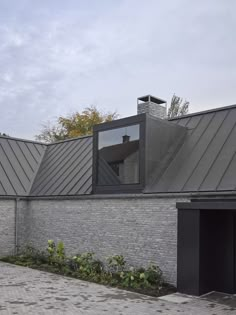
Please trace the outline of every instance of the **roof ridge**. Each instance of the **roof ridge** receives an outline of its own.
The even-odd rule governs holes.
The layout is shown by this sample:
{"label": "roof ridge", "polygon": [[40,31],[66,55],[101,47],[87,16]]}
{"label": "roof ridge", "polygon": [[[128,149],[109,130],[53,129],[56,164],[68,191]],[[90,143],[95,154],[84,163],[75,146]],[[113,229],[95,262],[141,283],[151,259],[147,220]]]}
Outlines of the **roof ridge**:
{"label": "roof ridge", "polygon": [[230,105],[222,107],[215,108],[202,111],[188,114],[172,118],[168,119],[168,121],[171,121],[185,118],[201,115],[209,113],[221,111],[231,109],[236,108],[236,104],[232,104],[234,105]]}
{"label": "roof ridge", "polygon": [[6,136],[0,135],[0,139],[4,139],[17,141],[30,143],[44,145],[44,146],[48,146],[52,145],[66,142],[76,140],[92,137],[92,135],[88,135],[72,138],[62,140],[50,143],[42,142],[34,140],[20,138],[16,137]]}
{"label": "roof ridge", "polygon": [[47,143],[45,143],[38,141],[31,140],[27,139],[19,138],[15,137],[7,136],[0,135],[0,139],[4,139],[18,141],[32,143],[34,144],[47,145]]}
{"label": "roof ridge", "polygon": [[80,140],[81,139],[93,137],[93,135],[84,135],[86,136],[81,136],[67,139],[61,140],[54,142],[50,143],[46,143],[46,145],[52,145],[62,143],[76,140]]}

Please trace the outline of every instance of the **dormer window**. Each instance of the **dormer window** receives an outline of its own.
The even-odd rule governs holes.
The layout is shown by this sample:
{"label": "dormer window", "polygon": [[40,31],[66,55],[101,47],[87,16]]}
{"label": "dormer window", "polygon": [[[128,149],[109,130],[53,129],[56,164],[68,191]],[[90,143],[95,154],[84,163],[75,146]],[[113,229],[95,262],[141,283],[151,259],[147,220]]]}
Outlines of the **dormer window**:
{"label": "dormer window", "polygon": [[142,172],[142,165],[144,168],[143,150],[145,146],[140,144],[144,142],[144,120],[145,114],[136,116],[98,125],[94,129],[94,190],[97,192],[109,192],[118,191],[123,192],[141,189],[143,181]]}
{"label": "dormer window", "polygon": [[139,124],[135,125],[129,126],[98,132],[98,179],[97,183],[100,185],[107,185],[136,184],[140,182],[139,177],[139,148],[140,132],[140,128]]}

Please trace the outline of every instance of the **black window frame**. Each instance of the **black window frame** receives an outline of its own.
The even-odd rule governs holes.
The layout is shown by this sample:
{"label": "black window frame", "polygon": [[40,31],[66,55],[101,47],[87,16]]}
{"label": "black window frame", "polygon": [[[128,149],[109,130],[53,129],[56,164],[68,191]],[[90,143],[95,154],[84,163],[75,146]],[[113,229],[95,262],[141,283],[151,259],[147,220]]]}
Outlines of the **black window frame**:
{"label": "black window frame", "polygon": [[[145,144],[146,122],[146,114],[142,114],[138,115],[116,120],[110,122],[104,123],[94,126],[93,131],[93,193],[97,194],[104,193],[132,193],[141,192],[145,185]],[[140,128],[139,129],[140,133],[139,146],[139,183],[135,184],[129,184],[109,185],[111,186],[105,185],[100,185],[97,183],[98,175],[98,136],[99,132],[104,131],[112,130],[113,129],[131,126],[139,124]]]}

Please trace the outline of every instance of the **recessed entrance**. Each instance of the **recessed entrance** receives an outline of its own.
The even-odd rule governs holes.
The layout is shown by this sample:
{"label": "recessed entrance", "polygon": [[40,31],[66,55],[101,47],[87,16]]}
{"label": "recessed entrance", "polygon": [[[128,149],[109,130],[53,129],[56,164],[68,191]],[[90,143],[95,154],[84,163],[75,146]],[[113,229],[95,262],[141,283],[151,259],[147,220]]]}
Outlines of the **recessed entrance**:
{"label": "recessed entrance", "polygon": [[234,212],[230,211],[223,211],[201,210],[200,214],[200,288],[201,293],[216,291],[230,293],[235,293],[234,276],[235,270],[234,249],[235,245],[234,232]]}
{"label": "recessed entrance", "polygon": [[[179,292],[196,295],[201,295],[213,291],[217,291],[231,294],[236,292],[236,212],[232,207],[236,206],[234,201],[223,202],[199,201],[193,201],[190,203],[178,204],[178,251],[177,286]],[[222,209],[223,205],[227,208]]]}

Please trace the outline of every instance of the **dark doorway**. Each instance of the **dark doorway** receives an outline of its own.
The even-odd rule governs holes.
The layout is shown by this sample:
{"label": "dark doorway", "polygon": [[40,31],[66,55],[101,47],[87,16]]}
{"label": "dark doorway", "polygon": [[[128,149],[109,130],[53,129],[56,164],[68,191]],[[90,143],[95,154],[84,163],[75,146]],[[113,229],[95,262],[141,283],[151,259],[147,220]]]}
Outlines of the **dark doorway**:
{"label": "dark doorway", "polygon": [[236,293],[236,210],[236,203],[231,201],[225,202],[196,201],[189,203],[183,203],[177,204],[178,210],[178,253],[177,276],[177,286],[179,292],[196,295],[201,295],[211,291],[215,291],[233,294]]}
{"label": "dark doorway", "polygon": [[234,278],[235,265],[234,256],[234,249],[235,245],[234,234],[234,213],[231,211],[223,211],[201,210],[200,213],[200,291],[204,293],[212,291],[216,291],[230,293],[235,293]]}

